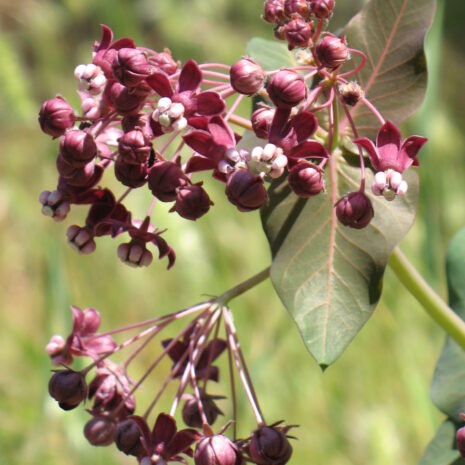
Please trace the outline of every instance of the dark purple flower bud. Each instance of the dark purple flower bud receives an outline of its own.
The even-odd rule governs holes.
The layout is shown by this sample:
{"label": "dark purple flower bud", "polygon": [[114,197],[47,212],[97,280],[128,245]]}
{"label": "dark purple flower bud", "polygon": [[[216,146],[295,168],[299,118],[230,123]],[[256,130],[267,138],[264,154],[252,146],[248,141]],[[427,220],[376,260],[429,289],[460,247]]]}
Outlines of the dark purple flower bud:
{"label": "dark purple flower bud", "polygon": [[354,106],[364,97],[364,93],[362,89],[358,83],[354,82],[348,82],[350,83],[343,84],[339,87],[339,91],[342,99],[344,103],[350,106]]}
{"label": "dark purple flower bud", "polygon": [[265,78],[265,73],[261,66],[251,59],[249,58],[242,58],[231,67],[230,72],[230,81],[233,88],[239,93],[247,95],[252,95],[258,92],[262,88]]}
{"label": "dark purple flower bud", "polygon": [[170,211],[175,211],[182,217],[186,219],[195,221],[196,220],[208,212],[212,203],[206,191],[199,185],[195,184],[196,185],[187,185],[181,188],[177,191],[176,202]]}
{"label": "dark purple flower bud", "polygon": [[118,82],[114,82],[111,86],[110,93],[110,99],[116,110],[116,111],[122,115],[129,115],[138,113],[142,107],[144,103],[145,97],[141,96],[136,93],[132,93],[129,89]]}
{"label": "dark purple flower bud", "polygon": [[259,176],[255,175],[249,171],[243,170],[238,170],[231,174],[228,179],[226,187],[226,194],[230,202],[236,206],[239,211],[251,211],[261,208],[267,198],[266,190],[264,186],[263,179]]}
{"label": "dark purple flower bud", "polygon": [[177,193],[177,189],[186,184],[186,177],[181,168],[175,163],[167,161],[161,161],[155,163],[150,169],[148,176],[148,185],[153,195],[163,202],[170,202],[176,200]]}
{"label": "dark purple flower bud", "polygon": [[302,16],[302,18],[307,18],[309,14],[309,8],[307,0],[285,0],[284,6],[285,10],[285,14],[289,17],[291,17],[296,14]]}
{"label": "dark purple flower bud", "polygon": [[150,65],[157,67],[169,75],[175,74],[179,66],[179,62],[174,61],[172,57],[171,53],[167,48],[163,52],[157,53],[154,55],[150,56],[149,61]]}
{"label": "dark purple flower bud", "polygon": [[299,47],[304,48],[308,46],[311,37],[312,31],[312,23],[308,23],[301,18],[295,18],[288,23],[284,28],[285,37],[288,43],[288,47],[291,51],[294,48]]}
{"label": "dark purple flower bud", "polygon": [[127,163],[122,157],[118,157],[115,163],[115,177],[124,185],[128,187],[135,188],[140,187],[146,183],[147,169],[147,165],[144,163],[137,164],[131,163]]}
{"label": "dark purple flower bud", "polygon": [[65,180],[68,185],[75,187],[83,187],[87,185],[94,176],[95,169],[95,165],[93,160],[88,163],[82,167],[76,167],[72,164],[67,161],[60,155],[58,155],[56,164],[58,171],[61,177]]}
{"label": "dark purple flower bud", "polygon": [[334,0],[310,0],[310,5],[312,12],[317,18],[321,19],[325,19],[329,18],[332,14],[334,7]]}
{"label": "dark purple flower bud", "polygon": [[55,138],[63,135],[65,131],[73,126],[75,122],[75,116],[72,108],[66,100],[59,96],[44,102],[39,113],[39,118],[38,118],[40,126],[43,132]]}
{"label": "dark purple flower bud", "polygon": [[462,457],[465,458],[465,427],[463,427],[457,430],[456,436],[457,448],[459,451]]}
{"label": "dark purple flower bud", "polygon": [[115,430],[114,439],[115,443],[118,449],[127,455],[137,456],[144,452],[144,448],[141,442],[141,433],[135,421],[130,419],[119,422]]}
{"label": "dark purple flower bud", "polygon": [[86,227],[82,228],[77,225],[73,225],[68,228],[66,235],[67,235],[68,243],[76,250],[80,253],[86,255],[94,252],[96,248],[96,244],[93,238],[93,236]]}
{"label": "dark purple flower bud", "polygon": [[114,442],[114,435],[116,426],[114,422],[107,418],[99,418],[97,417],[92,419],[87,422],[84,428],[84,435],[90,444],[94,446],[108,446]]}
{"label": "dark purple flower bud", "polygon": [[129,88],[137,86],[141,82],[149,75],[150,67],[147,61],[146,54],[139,50],[134,48],[121,48],[118,52],[112,64],[112,68],[114,76],[120,83]]}
{"label": "dark purple flower bud", "polygon": [[[185,424],[190,427],[197,428],[202,428],[203,424],[202,418],[199,410],[198,403],[195,396],[191,395],[185,403],[182,412],[182,416]],[[208,424],[211,425],[215,422],[219,414],[223,414],[217,406],[211,396],[205,394],[201,396],[202,405]]]}
{"label": "dark purple flower bud", "polygon": [[358,191],[350,193],[341,198],[335,205],[337,218],[343,225],[357,229],[361,229],[367,226],[370,222],[374,215],[373,207],[369,198],[363,193]]}
{"label": "dark purple flower bud", "polygon": [[251,121],[254,132],[257,137],[263,139],[268,139],[271,126],[274,117],[275,111],[270,108],[260,108],[252,114]]}
{"label": "dark purple flower bud", "polygon": [[290,459],[292,452],[292,448],[285,434],[277,428],[273,428],[264,426],[254,432],[251,438],[248,450],[251,457],[255,464],[260,465],[284,465]]}
{"label": "dark purple flower bud", "polygon": [[96,157],[97,153],[97,146],[93,137],[90,133],[75,129],[67,132],[60,142],[60,155],[70,164],[74,167],[80,168],[84,166]]}
{"label": "dark purple flower bud", "polygon": [[204,437],[197,445],[194,458],[195,465],[240,465],[243,459],[238,447],[225,436],[219,434],[214,436]]}
{"label": "dark purple flower bud", "polygon": [[284,4],[284,0],[266,0],[263,18],[266,22],[273,23],[282,22],[285,17]]}
{"label": "dark purple flower bud", "polygon": [[48,191],[44,191],[40,194],[39,200],[42,205],[42,214],[52,217],[56,221],[63,221],[66,217],[70,210],[70,204],[63,194],[60,190],[56,190],[52,192]]}
{"label": "dark purple flower bud", "polygon": [[348,59],[349,55],[345,40],[328,33],[319,43],[316,47],[315,53],[322,66],[330,69],[334,69],[340,66]]}
{"label": "dark purple flower bud", "polygon": [[149,114],[143,113],[142,114],[126,115],[122,120],[121,125],[124,133],[127,133],[133,130],[137,129],[143,132],[144,136],[149,140],[153,139],[154,136],[149,124]]}
{"label": "dark purple flower bud", "polygon": [[75,408],[87,397],[87,387],[84,376],[80,372],[76,372],[71,370],[62,370],[55,372],[49,382],[48,388],[50,396],[58,401],[60,407],[64,410],[70,410]]}
{"label": "dark purple flower bud", "polygon": [[123,135],[118,141],[118,151],[120,155],[126,163],[131,163],[138,164],[145,163],[149,158],[152,148],[151,144],[144,135],[144,134],[141,130],[135,129]]}
{"label": "dark purple flower bud", "polygon": [[281,70],[274,74],[267,85],[267,90],[270,98],[277,107],[284,108],[290,108],[297,105],[307,97],[307,87],[303,78],[294,71],[288,70]]}
{"label": "dark purple flower bud", "polygon": [[309,162],[304,161],[298,163],[292,167],[289,171],[288,183],[294,193],[300,197],[307,198],[317,195],[324,190],[324,186],[323,173],[321,169],[315,165]]}

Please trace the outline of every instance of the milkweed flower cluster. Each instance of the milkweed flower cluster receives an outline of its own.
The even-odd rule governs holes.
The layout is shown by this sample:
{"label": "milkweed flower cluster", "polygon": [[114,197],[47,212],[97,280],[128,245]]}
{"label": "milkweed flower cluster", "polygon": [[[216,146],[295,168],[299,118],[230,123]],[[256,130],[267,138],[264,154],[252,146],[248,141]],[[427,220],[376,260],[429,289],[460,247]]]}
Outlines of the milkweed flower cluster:
{"label": "milkweed flower cluster", "polygon": [[[403,140],[398,128],[381,116],[357,82],[348,80],[365,67],[365,54],[349,47],[345,37],[325,31],[334,9],[334,0],[266,0],[262,19],[274,25],[275,37],[286,42],[290,50],[296,49],[297,66],[267,71],[251,57],[243,57],[233,64],[177,62],[168,50],[158,51],[136,45],[130,38],[114,39],[112,30],[103,24],[101,40],[94,43],[91,63],[76,66],[74,73],[82,106],[77,112],[61,95],[43,103],[38,119],[43,132],[59,140],[57,188],[39,195],[43,214],[57,221],[65,221],[71,208],[80,204],[88,208],[84,224],[68,226],[67,241],[83,255],[95,252],[97,237],[127,235],[127,241],[118,245],[117,256],[126,264],[137,267],[148,266],[153,259],[150,243],[171,268],[176,258],[157,223],[156,207],[159,202],[171,204],[170,211],[192,222],[208,213],[213,204],[201,178],[207,174],[223,184],[227,200],[241,212],[257,211],[268,203],[267,182],[285,182],[295,195],[311,202],[313,197],[325,194],[326,168],[334,166],[338,139],[335,108],[341,106],[359,155],[360,189],[345,193],[334,203],[335,216],[344,227],[359,229],[367,227],[376,213],[366,190],[366,162],[375,171],[371,192],[389,201],[406,194],[408,186],[403,174],[410,166],[418,164],[417,155],[427,139],[415,135]],[[140,465],[163,464],[172,461],[184,462],[191,456],[197,465],[240,465],[247,461],[260,465],[285,465],[293,452],[287,435],[291,427],[265,421],[240,347],[231,312],[218,298],[185,310],[104,333],[98,333],[101,318],[96,310],[73,308],[73,328],[69,337],[53,336],[45,349],[54,363],[61,366],[50,379],[49,393],[67,411],[85,402],[92,402],[91,417],[83,432],[92,446],[114,445],[124,453],[136,457]],[[214,361],[227,351],[233,409],[233,440],[224,434],[229,424],[214,433],[211,427],[223,413],[219,405],[225,398],[207,389],[221,375]],[[170,323],[189,317],[189,321],[177,336],[161,340],[161,351],[143,376],[134,382],[127,371],[133,361]],[[237,438],[233,369],[236,369],[258,425],[248,438]],[[136,415],[136,392],[165,357],[172,359],[173,367],[144,413]],[[359,135],[350,107],[363,105],[379,119],[380,127],[376,142]],[[144,214],[131,212],[125,204],[128,195],[141,188],[153,195]],[[153,426],[148,419],[169,384],[179,384],[170,412],[159,412]],[[241,101],[248,98],[256,103],[250,119],[236,114]],[[113,173],[121,188],[118,193],[103,185],[104,173]],[[79,372],[72,369],[73,357],[88,357],[91,363]],[[141,332],[117,344],[112,336],[145,327]],[[181,417],[187,428],[178,430],[174,417],[180,401],[184,401]],[[246,128],[255,136],[253,145],[246,145],[237,131]],[[122,364],[110,358],[128,347],[135,347]],[[225,338],[218,336],[223,322]]]}
{"label": "milkweed flower cluster", "polygon": [[[72,307],[73,325],[71,333],[66,339],[56,334],[45,348],[53,363],[62,367],[52,374],[49,384],[49,392],[63,410],[71,410],[86,402],[93,403],[87,410],[92,417],[84,427],[84,434],[91,445],[98,446],[115,445],[122,453],[135,457],[141,465],[163,465],[171,461],[185,462],[186,457],[194,457],[195,465],[241,465],[247,460],[258,465],[279,465],[287,462],[293,452],[287,434],[291,427],[279,423],[266,424],[241,349],[230,309],[213,300],[171,314],[99,334],[100,316],[97,310]],[[220,370],[214,363],[226,350],[228,354],[234,427],[233,441],[223,434],[229,425],[214,433],[212,426],[223,413],[217,403],[227,398],[210,393],[210,384],[219,382]],[[136,382],[127,374],[132,362],[173,322],[190,318],[189,322],[175,337],[161,340],[161,351],[143,375]],[[238,438],[236,432],[236,394],[232,372],[237,371],[257,422],[257,427],[248,438]],[[159,366],[166,357],[172,360],[171,372],[164,380],[143,415],[136,415],[136,392],[154,372],[160,380],[162,371]],[[149,417],[169,385],[178,382],[178,387],[170,412],[159,412],[152,429],[149,425]],[[178,431],[174,416],[181,401],[183,401],[182,418],[187,428]],[[89,359],[91,363],[79,371],[74,371],[71,366],[75,357]],[[111,358],[129,347],[133,349],[122,362],[116,363]],[[136,331],[140,331],[117,344],[112,336]],[[219,337],[223,322],[225,338]]]}

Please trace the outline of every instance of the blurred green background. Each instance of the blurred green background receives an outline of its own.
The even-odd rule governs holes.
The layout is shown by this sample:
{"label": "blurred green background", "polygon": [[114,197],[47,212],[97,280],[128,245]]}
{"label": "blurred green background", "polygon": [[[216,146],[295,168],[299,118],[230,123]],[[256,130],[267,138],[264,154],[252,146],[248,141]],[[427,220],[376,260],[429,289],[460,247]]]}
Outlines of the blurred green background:
{"label": "blurred green background", "polygon": [[[60,92],[76,105],[74,69],[77,64],[90,62],[92,42],[100,37],[99,23],[111,25],[117,37],[130,36],[139,44],[160,50],[167,45],[175,57],[231,63],[240,57],[250,36],[272,37],[271,29],[259,19],[263,0],[0,0],[0,464],[30,464],[65,465],[135,463],[112,449],[91,448],[80,433],[88,416],[82,409],[64,414],[46,395],[51,366],[43,349],[52,333],[68,334],[70,326],[69,304],[100,309],[105,329],[175,310],[201,300],[201,293],[218,294],[268,265],[270,257],[257,214],[240,214],[226,202],[219,183],[206,182],[216,207],[194,225],[157,207],[157,222],[169,229],[165,236],[178,253],[177,265],[168,273],[163,262],[156,262],[148,269],[136,270],[123,266],[116,257],[116,244],[109,240],[99,241],[96,254],[81,258],[65,244],[66,224],[56,224],[40,214],[39,192],[56,187],[55,158],[58,144],[40,132],[36,119],[41,102]],[[382,299],[376,313],[340,360],[323,374],[307,353],[296,329],[267,282],[232,303],[240,336],[267,419],[299,424],[292,464],[359,465],[415,465],[442,418],[429,401],[429,384],[444,336],[388,269]],[[465,6],[463,0],[441,1],[433,31],[428,38],[427,49],[431,72],[428,97],[420,112],[406,124],[405,130],[429,136],[430,142],[421,155],[422,188],[418,220],[402,247],[431,283],[445,297],[443,258],[449,239],[465,222],[465,114],[463,25]],[[340,27],[359,9],[364,0],[338,0],[333,27]],[[239,430],[245,434],[253,427],[252,418],[241,398]],[[137,194],[130,204],[142,214],[149,203],[148,194]],[[152,378],[141,394],[148,399],[160,382]],[[84,211],[71,214],[71,221],[82,223]],[[151,353],[160,351],[155,343]]]}

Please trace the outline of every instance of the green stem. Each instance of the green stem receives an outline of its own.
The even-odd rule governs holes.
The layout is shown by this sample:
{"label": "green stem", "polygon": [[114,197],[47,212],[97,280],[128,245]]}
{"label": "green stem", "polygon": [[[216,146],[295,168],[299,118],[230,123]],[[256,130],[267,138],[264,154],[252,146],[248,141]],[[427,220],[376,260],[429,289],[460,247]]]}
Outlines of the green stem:
{"label": "green stem", "polygon": [[250,278],[225,292],[213,300],[220,305],[224,305],[234,298],[244,293],[262,282],[268,278],[270,274],[270,267],[268,267],[263,270]]}
{"label": "green stem", "polygon": [[444,301],[429,285],[418,272],[398,247],[396,247],[388,263],[399,279],[424,308],[437,324],[465,350],[465,323]]}

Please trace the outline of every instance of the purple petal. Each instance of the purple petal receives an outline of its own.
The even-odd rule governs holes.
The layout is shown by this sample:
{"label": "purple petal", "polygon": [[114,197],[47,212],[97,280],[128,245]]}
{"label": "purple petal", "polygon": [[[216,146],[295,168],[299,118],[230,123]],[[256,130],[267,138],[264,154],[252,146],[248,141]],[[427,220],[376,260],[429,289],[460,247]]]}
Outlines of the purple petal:
{"label": "purple petal", "polygon": [[379,155],[377,150],[374,144],[370,139],[366,138],[355,139],[353,142],[366,150],[370,159],[372,165],[375,171],[381,171],[383,170]]}
{"label": "purple petal", "polygon": [[174,265],[176,258],[175,252],[174,251],[163,238],[156,234],[152,240],[152,242],[159,248],[159,260],[165,257],[168,257],[168,265],[167,269],[170,269]]}
{"label": "purple petal", "polygon": [[190,59],[184,65],[181,71],[178,82],[178,92],[193,91],[197,90],[201,84],[202,78],[202,74],[200,69],[197,64],[194,60]]}
{"label": "purple petal", "polygon": [[140,432],[142,445],[143,445],[148,453],[151,447],[151,433],[145,419],[139,416],[133,415],[127,418],[133,421],[134,421]]}
{"label": "purple petal", "polygon": [[207,131],[208,129],[208,118],[205,116],[194,116],[188,118],[188,125],[193,128],[196,129],[201,129]]}
{"label": "purple petal", "polygon": [[162,449],[165,449],[171,441],[175,435],[177,430],[176,423],[173,417],[169,415],[164,413],[160,413],[156,421],[152,434],[152,441],[153,445],[157,450],[161,454],[160,445]]}
{"label": "purple petal", "polygon": [[226,106],[224,101],[218,93],[209,91],[202,92],[194,97],[195,102],[196,106],[196,114],[208,116],[219,115],[224,112]]}
{"label": "purple petal", "polygon": [[[171,359],[174,363],[177,363],[182,357],[188,349],[187,345],[180,341],[176,341],[173,346],[172,346],[168,352],[168,354]],[[167,340],[163,340],[161,344],[165,350],[168,346],[173,340],[174,339],[169,339]]]}
{"label": "purple petal", "polygon": [[217,145],[226,149],[235,147],[236,143],[233,131],[231,129],[224,120],[224,119],[218,116],[212,118],[208,126],[210,132],[212,136],[213,142]]}
{"label": "purple petal", "polygon": [[377,138],[376,145],[381,163],[393,164],[396,162],[399,152],[401,144],[402,138],[401,134],[398,128],[391,122],[387,121],[381,128],[378,134]]}
{"label": "purple petal", "polygon": [[102,36],[100,42],[96,42],[94,45],[94,52],[99,52],[97,51],[108,49],[113,39],[113,34],[112,29],[105,25],[106,24],[101,24],[102,32]]}
{"label": "purple petal", "polygon": [[215,169],[217,166],[217,162],[208,158],[201,156],[195,156],[195,155],[189,159],[186,165],[185,172],[186,174],[191,173],[208,170]]}
{"label": "purple petal", "polygon": [[289,127],[295,130],[296,135],[298,143],[308,139],[310,137],[315,133],[318,127],[318,121],[314,114],[310,112],[303,112],[298,114],[289,121]]}
{"label": "purple petal", "polygon": [[156,93],[162,97],[167,97],[171,98],[174,93],[170,82],[168,76],[163,72],[158,72],[156,71],[146,78],[146,82]]}
{"label": "purple petal", "polygon": [[328,158],[328,153],[326,149],[322,144],[318,142],[313,140],[309,140],[304,142],[293,148],[290,154],[291,158]]}
{"label": "purple petal", "polygon": [[123,48],[136,48],[136,46],[132,39],[128,38],[121,38],[111,44],[111,49],[119,50]]}
{"label": "purple petal", "polygon": [[84,336],[90,335],[96,333],[100,325],[101,320],[99,312],[93,308],[87,308],[83,314],[83,322],[82,322],[80,334]]}
{"label": "purple petal", "polygon": [[212,362],[221,355],[222,352],[226,349],[227,345],[226,341],[219,339],[211,341],[205,349],[197,365],[199,369],[207,366],[209,362]]}
{"label": "purple petal", "polygon": [[285,128],[287,128],[288,119],[291,113],[291,108],[277,108],[274,115],[271,126],[270,130],[269,141],[274,144],[279,145],[282,138],[286,136],[285,132]]}
{"label": "purple petal", "polygon": [[89,354],[93,354],[97,356],[97,358],[102,354],[109,353],[113,352],[117,345],[110,335],[105,335],[97,336],[89,338],[84,338],[82,339],[85,349]]}
{"label": "purple petal", "polygon": [[418,166],[418,162],[417,155],[419,151],[428,140],[429,139],[419,136],[409,136],[404,142],[401,148],[399,155],[399,164],[403,171],[413,164],[413,165]]}
{"label": "purple petal", "polygon": [[177,433],[176,433],[171,443],[168,448],[167,452],[167,456],[171,457],[175,456],[180,453],[182,453],[188,449],[191,445],[202,437],[200,433],[193,429],[185,429]]}
{"label": "purple petal", "polygon": [[80,333],[84,319],[84,313],[81,309],[77,308],[79,307],[71,306],[72,317],[73,323],[72,334],[80,334]]}
{"label": "purple petal", "polygon": [[209,132],[201,130],[195,130],[183,136],[184,142],[196,152],[209,158],[212,152],[212,149],[214,145],[212,138],[212,136]]}

